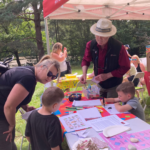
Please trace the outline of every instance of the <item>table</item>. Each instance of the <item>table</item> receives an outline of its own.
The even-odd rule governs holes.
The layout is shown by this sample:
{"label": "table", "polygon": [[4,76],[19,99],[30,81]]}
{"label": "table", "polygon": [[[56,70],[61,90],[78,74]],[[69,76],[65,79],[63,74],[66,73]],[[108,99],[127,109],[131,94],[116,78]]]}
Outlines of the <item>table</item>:
{"label": "table", "polygon": [[[61,105],[60,106],[59,110],[57,110],[54,114],[58,116],[59,117],[64,116],[69,114],[69,111],[65,108],[67,107],[71,107],[72,105],[72,101],[71,103],[68,99],[68,96],[72,94],[73,93],[78,93],[82,94],[82,99],[83,101],[88,99],[85,97],[84,96],[82,93],[82,91],[75,91],[73,92],[65,92],[65,98],[63,100]],[[118,117],[124,120],[128,120],[132,118],[134,118],[136,117],[132,114],[118,114]],[[101,106],[96,106],[99,111],[103,110],[102,111],[104,112],[101,113],[102,117],[109,116],[110,114]],[[62,130],[63,134],[63,138],[67,132],[66,131],[62,124],[61,125]],[[73,111],[74,113],[77,111]]]}
{"label": "table", "polygon": [[[134,118],[134,119],[127,120],[128,123],[130,124],[131,130],[126,133],[131,133],[138,132],[150,129],[150,125],[138,118]],[[79,140],[79,138],[75,135],[74,135],[71,133],[66,133],[66,135],[65,135],[67,143],[70,149],[71,150],[72,147],[75,142]],[[86,130],[90,131],[89,132],[88,137],[96,137],[101,140],[102,138],[98,135],[94,129],[91,128]],[[150,148],[146,149],[144,150],[150,150]],[[111,147],[110,150],[112,150]]]}
{"label": "table", "polygon": [[[60,88],[61,89],[74,88],[76,88],[77,83],[79,82],[79,77],[75,77],[77,78],[69,78],[64,80],[60,80],[58,84],[56,86]],[[57,83],[57,80],[53,80],[54,83]],[[87,80],[91,80],[91,78],[87,78]]]}

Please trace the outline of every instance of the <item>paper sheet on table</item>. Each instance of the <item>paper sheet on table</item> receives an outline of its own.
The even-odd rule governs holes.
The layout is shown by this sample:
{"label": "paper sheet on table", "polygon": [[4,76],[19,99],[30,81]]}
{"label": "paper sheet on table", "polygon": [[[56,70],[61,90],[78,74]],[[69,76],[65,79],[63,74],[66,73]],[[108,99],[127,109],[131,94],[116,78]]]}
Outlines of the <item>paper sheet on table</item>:
{"label": "paper sheet on table", "polygon": [[95,83],[99,83],[100,81],[95,80],[95,76],[90,80],[93,81]]}
{"label": "paper sheet on table", "polygon": [[100,113],[96,107],[95,107],[93,108],[92,108],[80,110],[76,111],[85,119],[91,119],[89,118],[93,119],[91,118],[95,119],[93,118],[98,118],[102,117]]}
{"label": "paper sheet on table", "polygon": [[88,135],[88,131],[86,130],[82,130],[80,131],[76,131],[71,133],[74,135],[76,135],[81,138],[86,138]]}
{"label": "paper sheet on table", "polygon": [[[116,110],[115,105],[113,104],[108,104],[105,106],[105,110],[109,112],[111,114],[120,114],[120,112]],[[129,112],[125,112],[123,113],[127,113]]]}
{"label": "paper sheet on table", "polygon": [[92,127],[97,131],[101,131],[110,126],[119,125],[129,125],[129,123],[125,121],[124,121],[121,119],[116,115],[109,115],[111,116],[103,117],[98,119],[90,120],[92,121],[87,121],[91,127]]}
{"label": "paper sheet on table", "polygon": [[[27,120],[30,115],[34,110],[27,112],[24,114],[22,114],[22,119]],[[43,107],[40,107],[35,110],[38,110],[42,108]]]}
{"label": "paper sheet on table", "polygon": [[81,101],[75,101],[74,99],[72,106],[78,107],[82,106],[80,107],[85,106],[98,106],[102,105],[100,100],[98,99],[99,100],[95,100]]}
{"label": "paper sheet on table", "polygon": [[65,116],[59,118],[60,120],[67,132],[75,131],[78,130],[87,128],[91,127],[89,125],[82,116],[78,113],[73,113],[75,114],[72,114]]}

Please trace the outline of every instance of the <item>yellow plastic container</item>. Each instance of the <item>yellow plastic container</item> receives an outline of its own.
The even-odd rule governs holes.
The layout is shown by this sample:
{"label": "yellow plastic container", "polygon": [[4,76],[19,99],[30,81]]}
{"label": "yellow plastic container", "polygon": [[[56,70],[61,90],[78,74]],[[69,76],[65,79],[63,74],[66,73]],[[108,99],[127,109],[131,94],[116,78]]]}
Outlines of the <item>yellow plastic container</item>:
{"label": "yellow plastic container", "polygon": [[76,78],[78,76],[71,74],[66,74],[65,77],[68,78]]}

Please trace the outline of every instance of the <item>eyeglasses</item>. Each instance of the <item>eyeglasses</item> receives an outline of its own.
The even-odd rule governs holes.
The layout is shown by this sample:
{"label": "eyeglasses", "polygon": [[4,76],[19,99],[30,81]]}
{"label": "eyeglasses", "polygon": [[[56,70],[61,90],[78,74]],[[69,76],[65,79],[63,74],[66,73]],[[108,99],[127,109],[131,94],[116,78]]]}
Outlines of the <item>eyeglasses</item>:
{"label": "eyeglasses", "polygon": [[52,78],[52,80],[55,80],[57,78],[58,74],[57,75],[53,75],[53,74],[50,70],[47,74],[47,76]]}
{"label": "eyeglasses", "polygon": [[138,59],[132,59],[132,61],[136,61]]}

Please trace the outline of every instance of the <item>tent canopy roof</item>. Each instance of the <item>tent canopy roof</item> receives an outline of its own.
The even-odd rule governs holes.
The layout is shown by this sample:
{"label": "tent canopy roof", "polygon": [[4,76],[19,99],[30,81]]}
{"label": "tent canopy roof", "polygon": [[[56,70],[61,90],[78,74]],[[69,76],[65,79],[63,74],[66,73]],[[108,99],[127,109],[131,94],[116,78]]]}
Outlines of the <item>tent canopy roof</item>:
{"label": "tent canopy roof", "polygon": [[[96,20],[102,18],[106,18],[114,20],[118,19],[119,20],[150,20],[150,0],[69,0],[69,1],[51,13],[46,16],[45,17],[45,18],[56,19],[80,19],[84,20],[87,19],[89,20],[94,19]],[[64,0],[60,0],[58,1],[62,1]],[[48,0],[43,0],[46,1]],[[59,0],[54,0],[57,1]]]}

